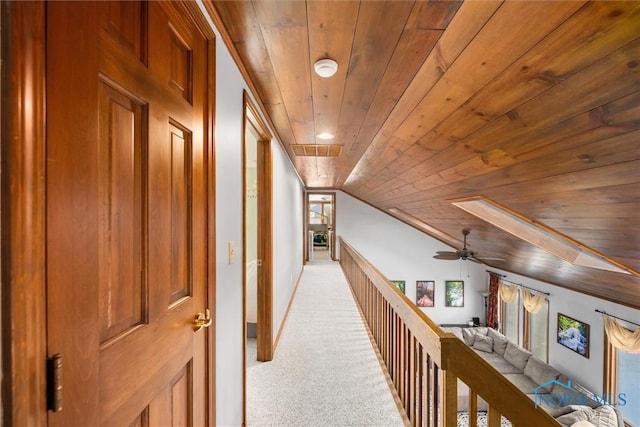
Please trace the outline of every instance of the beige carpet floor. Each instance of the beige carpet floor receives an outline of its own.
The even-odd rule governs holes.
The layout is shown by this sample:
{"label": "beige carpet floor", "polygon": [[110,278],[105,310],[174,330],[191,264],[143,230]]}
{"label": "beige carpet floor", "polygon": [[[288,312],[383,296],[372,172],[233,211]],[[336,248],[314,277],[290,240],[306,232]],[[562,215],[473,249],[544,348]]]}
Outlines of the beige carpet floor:
{"label": "beige carpet floor", "polygon": [[273,361],[265,363],[252,362],[247,365],[247,427],[266,426],[399,426],[404,425],[345,278],[337,262],[325,261],[313,261],[306,265]]}

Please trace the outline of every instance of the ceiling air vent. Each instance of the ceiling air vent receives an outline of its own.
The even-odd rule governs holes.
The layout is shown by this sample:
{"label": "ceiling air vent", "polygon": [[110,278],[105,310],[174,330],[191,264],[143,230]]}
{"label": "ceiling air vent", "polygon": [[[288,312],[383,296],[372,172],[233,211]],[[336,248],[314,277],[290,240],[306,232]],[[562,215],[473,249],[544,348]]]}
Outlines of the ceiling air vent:
{"label": "ceiling air vent", "polygon": [[297,144],[295,145],[291,145],[292,150],[296,156],[330,157],[338,157],[341,153],[343,145],[327,144]]}

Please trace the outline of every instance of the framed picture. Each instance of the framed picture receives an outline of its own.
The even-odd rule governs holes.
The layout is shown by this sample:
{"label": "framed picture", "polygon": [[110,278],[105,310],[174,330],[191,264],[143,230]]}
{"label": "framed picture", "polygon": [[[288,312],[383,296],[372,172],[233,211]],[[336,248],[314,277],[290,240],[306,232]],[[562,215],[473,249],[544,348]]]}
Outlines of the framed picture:
{"label": "framed picture", "polygon": [[584,357],[589,358],[589,325],[587,324],[560,313],[558,313],[557,324],[557,342],[562,345],[576,352]]}
{"label": "framed picture", "polygon": [[427,281],[416,281],[416,303],[418,307],[434,307],[434,294],[435,282],[429,280]]}
{"label": "framed picture", "polygon": [[445,281],[445,307],[464,307],[464,281]]}
{"label": "framed picture", "polygon": [[391,280],[392,284],[397,288],[403,293],[405,293],[405,281],[403,280]]}

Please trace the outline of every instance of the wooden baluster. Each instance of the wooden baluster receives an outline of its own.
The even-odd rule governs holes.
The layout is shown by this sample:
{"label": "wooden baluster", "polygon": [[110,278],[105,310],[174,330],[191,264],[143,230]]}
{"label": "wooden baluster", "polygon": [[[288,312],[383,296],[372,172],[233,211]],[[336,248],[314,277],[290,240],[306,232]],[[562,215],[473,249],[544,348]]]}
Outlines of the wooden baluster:
{"label": "wooden baluster", "polygon": [[490,406],[489,406],[488,410],[487,423],[487,427],[501,427],[501,413],[496,409]]}
{"label": "wooden baluster", "polygon": [[469,394],[469,400],[468,404],[469,412],[468,410],[469,418],[469,423],[468,427],[477,427],[477,395],[474,390],[470,389]]}
{"label": "wooden baluster", "polygon": [[444,417],[443,419],[445,427],[453,427],[457,426],[457,377],[448,370],[443,370],[444,382],[443,380],[444,389],[442,402],[443,404],[441,409]]}

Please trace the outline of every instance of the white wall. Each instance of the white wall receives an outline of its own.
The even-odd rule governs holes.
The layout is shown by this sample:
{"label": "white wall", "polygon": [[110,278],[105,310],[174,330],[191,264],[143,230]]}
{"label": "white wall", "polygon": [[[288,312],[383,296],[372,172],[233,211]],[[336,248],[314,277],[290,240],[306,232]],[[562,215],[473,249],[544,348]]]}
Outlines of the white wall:
{"label": "white wall", "polygon": [[[336,235],[341,237],[372,263],[390,280],[406,280],[405,295],[414,302],[416,301],[416,280],[435,280],[434,307],[421,309],[438,324],[465,323],[473,317],[478,317],[484,322],[482,297],[480,291],[488,288],[488,276],[484,265],[468,261],[447,261],[432,259],[437,250],[453,250],[446,245],[378,210],[338,190],[336,197]],[[445,307],[445,296],[444,289],[446,280],[463,280],[465,284],[464,307]]]}
{"label": "white wall", "polygon": [[[216,38],[216,107],[215,130],[216,186],[216,307],[215,311],[216,345],[216,426],[238,426],[242,424],[243,386],[242,382],[243,358],[243,346],[242,249],[242,213],[243,193],[242,189],[243,101],[243,91],[247,86],[224,44],[219,34]],[[296,281],[302,269],[302,185],[278,143],[275,139],[272,143],[273,169],[273,286],[274,339],[278,331]],[[230,265],[228,261],[228,241],[235,241],[236,261]]]}
{"label": "white wall", "polygon": [[[337,233],[377,267],[384,274],[390,279],[406,280],[406,295],[415,302],[415,280],[436,280],[435,307],[421,309],[437,323],[459,323],[473,316],[483,317],[481,299],[478,290],[486,289],[488,280],[485,266],[470,262],[434,260],[431,256],[438,250],[451,250],[445,245],[384,213],[361,202],[342,192],[337,193],[336,220]],[[640,320],[640,310],[636,310],[536,280],[492,268],[490,270],[506,275],[507,280],[545,292],[549,292],[549,362],[566,375],[594,392],[602,394],[603,382],[603,354],[604,332],[601,316],[595,309],[632,321]],[[558,311],[590,325],[590,355],[588,359],[558,344],[556,338]],[[444,307],[444,279],[465,279],[465,309]]]}
{"label": "white wall", "polygon": [[[220,37],[216,37],[216,108],[215,131],[216,185],[216,330],[216,424],[224,426],[239,426],[242,421],[243,386],[242,381],[243,357],[243,336],[242,255],[242,154],[243,96],[244,82]],[[234,264],[228,264],[228,241],[235,241],[237,258]]]}
{"label": "white wall", "polygon": [[274,263],[273,264],[273,336],[274,340],[281,327],[284,316],[292,294],[303,266],[303,187],[287,156],[274,141],[274,147],[272,160],[273,168],[273,241],[272,246]]}

